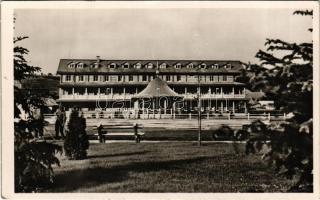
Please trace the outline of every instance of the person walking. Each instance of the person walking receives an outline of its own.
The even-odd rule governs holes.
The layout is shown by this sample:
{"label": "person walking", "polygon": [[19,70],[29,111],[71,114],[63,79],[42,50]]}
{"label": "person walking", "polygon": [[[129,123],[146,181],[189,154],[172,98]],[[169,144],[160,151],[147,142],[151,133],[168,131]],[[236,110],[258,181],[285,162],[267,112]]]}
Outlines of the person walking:
{"label": "person walking", "polygon": [[59,108],[57,110],[55,114],[56,114],[55,130],[56,134],[56,138],[58,139],[60,138],[59,133],[61,134],[62,138],[64,138],[65,137],[64,132],[64,127],[66,120],[66,113],[63,107],[61,106],[59,106]]}

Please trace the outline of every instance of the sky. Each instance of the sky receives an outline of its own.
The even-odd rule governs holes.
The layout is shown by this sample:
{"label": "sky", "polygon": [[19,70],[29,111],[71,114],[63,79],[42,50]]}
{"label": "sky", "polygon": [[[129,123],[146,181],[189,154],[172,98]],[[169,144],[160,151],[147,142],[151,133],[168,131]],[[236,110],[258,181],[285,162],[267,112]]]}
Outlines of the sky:
{"label": "sky", "polygon": [[290,9],[225,9],[219,8],[149,9],[135,9],[117,9],[73,10],[69,9],[27,10],[19,9],[15,11],[16,20],[15,25],[15,36],[29,36],[29,38],[20,42],[19,45],[26,47],[30,52],[27,57],[29,64],[43,68],[41,72],[56,74],[59,60],[63,58],[80,59],[94,59],[99,56],[103,59],[190,59],[217,60],[238,60],[245,62],[257,63],[255,56],[259,49],[265,49],[264,44],[267,38],[282,39],[289,42],[311,42],[312,34],[306,30],[312,26],[312,18],[293,14],[294,10]]}

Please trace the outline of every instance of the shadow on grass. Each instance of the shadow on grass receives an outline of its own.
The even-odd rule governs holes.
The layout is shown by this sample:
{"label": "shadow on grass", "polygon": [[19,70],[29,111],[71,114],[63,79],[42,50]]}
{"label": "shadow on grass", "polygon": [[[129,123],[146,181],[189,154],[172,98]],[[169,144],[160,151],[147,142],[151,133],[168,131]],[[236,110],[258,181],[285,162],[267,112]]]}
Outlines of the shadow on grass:
{"label": "shadow on grass", "polygon": [[106,158],[110,157],[123,156],[139,155],[141,155],[151,152],[149,151],[142,151],[138,152],[134,152],[126,153],[112,154],[96,155],[92,155],[90,156],[89,154],[88,159],[97,158]]}
{"label": "shadow on grass", "polygon": [[[210,157],[199,157],[199,158],[179,160],[161,161],[136,162],[127,164],[128,165],[113,166],[109,168],[97,167],[88,168],[84,169],[80,169],[74,170],[60,174],[56,174],[55,183],[49,192],[71,192],[71,191],[83,188],[89,188],[98,186],[102,184],[117,182],[121,182],[126,180],[130,178],[128,174],[130,172],[145,172],[165,170],[170,170],[182,168],[186,165],[190,165],[191,163],[200,162],[206,159],[210,159]],[[155,192],[154,190],[149,192]],[[108,191],[102,191],[105,192],[110,192]]]}

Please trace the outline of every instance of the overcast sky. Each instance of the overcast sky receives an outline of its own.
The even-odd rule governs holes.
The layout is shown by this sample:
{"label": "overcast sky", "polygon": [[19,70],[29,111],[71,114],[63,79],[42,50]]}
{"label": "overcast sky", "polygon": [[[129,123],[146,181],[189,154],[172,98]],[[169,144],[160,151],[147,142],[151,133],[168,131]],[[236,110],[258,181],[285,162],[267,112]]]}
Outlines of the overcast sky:
{"label": "overcast sky", "polygon": [[292,14],[295,10],[282,9],[192,9],[111,9],[89,10],[15,10],[16,19],[15,30],[15,36],[25,35],[31,37],[19,43],[30,50],[29,60],[30,64],[41,67],[43,72],[55,74],[60,58],[78,58],[93,59],[98,55],[103,59],[201,59],[224,60],[235,60],[257,62],[254,56],[259,49],[264,49],[265,38],[279,38],[287,41],[310,42],[312,38],[312,34],[306,30],[312,26],[312,18]]}

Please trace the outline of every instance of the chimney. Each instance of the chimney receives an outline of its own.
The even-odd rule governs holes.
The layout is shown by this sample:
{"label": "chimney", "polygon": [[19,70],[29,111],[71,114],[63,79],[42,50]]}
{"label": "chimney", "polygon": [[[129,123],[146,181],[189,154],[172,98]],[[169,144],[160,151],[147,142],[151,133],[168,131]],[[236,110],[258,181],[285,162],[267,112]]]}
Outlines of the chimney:
{"label": "chimney", "polygon": [[97,63],[99,64],[100,62],[100,56],[96,56]]}

